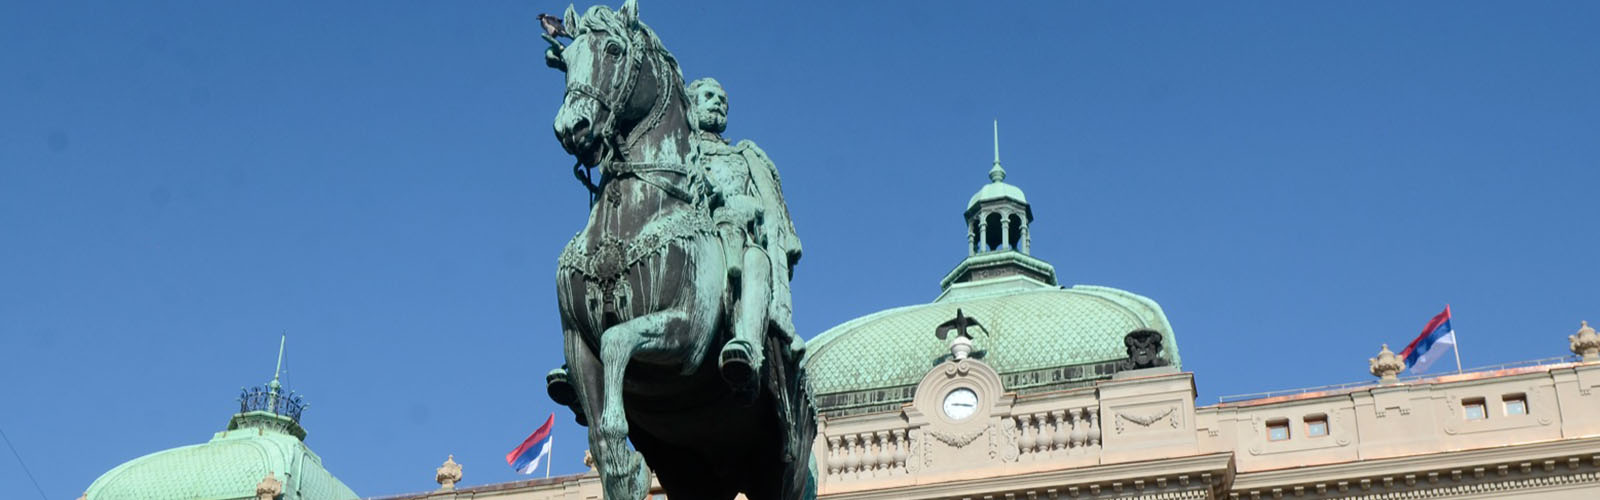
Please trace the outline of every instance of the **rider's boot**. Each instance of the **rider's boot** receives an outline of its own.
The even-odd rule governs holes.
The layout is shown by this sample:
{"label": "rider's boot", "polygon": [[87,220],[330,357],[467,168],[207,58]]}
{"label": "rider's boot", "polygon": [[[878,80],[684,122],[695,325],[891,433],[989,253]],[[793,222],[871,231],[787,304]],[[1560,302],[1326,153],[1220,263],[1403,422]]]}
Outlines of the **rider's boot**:
{"label": "rider's boot", "polygon": [[554,402],[568,407],[574,412],[576,421],[583,426],[587,426],[586,415],[579,400],[576,388],[572,385],[566,364],[547,373],[547,393]]}
{"label": "rider's boot", "polygon": [[745,271],[739,291],[740,295],[734,306],[732,327],[733,338],[722,348],[719,358],[719,366],[722,376],[729,384],[736,398],[746,404],[753,403],[759,393],[759,381],[764,355],[762,348],[767,329],[767,309],[771,296],[771,284],[765,280],[769,278],[770,272],[766,272],[765,256],[758,249],[749,248],[744,251]]}

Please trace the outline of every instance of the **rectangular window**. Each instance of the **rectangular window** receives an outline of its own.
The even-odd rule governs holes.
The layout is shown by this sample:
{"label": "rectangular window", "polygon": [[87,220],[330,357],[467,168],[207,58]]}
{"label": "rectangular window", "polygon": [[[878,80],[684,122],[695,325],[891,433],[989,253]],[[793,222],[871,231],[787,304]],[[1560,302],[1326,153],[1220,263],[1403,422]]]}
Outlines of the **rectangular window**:
{"label": "rectangular window", "polygon": [[1285,419],[1278,419],[1267,422],[1268,437],[1270,441],[1279,441],[1288,440],[1290,436],[1288,421]]}
{"label": "rectangular window", "polygon": [[1468,420],[1482,420],[1487,418],[1484,400],[1483,398],[1469,398],[1463,400],[1462,404],[1464,411],[1465,418]]}
{"label": "rectangular window", "polygon": [[1307,436],[1312,437],[1319,437],[1328,435],[1329,429],[1326,415],[1319,414],[1305,417]]}
{"label": "rectangular window", "polygon": [[1506,416],[1521,415],[1527,415],[1528,409],[1525,395],[1521,394],[1511,394],[1502,396],[1502,400],[1504,404],[1505,412]]}

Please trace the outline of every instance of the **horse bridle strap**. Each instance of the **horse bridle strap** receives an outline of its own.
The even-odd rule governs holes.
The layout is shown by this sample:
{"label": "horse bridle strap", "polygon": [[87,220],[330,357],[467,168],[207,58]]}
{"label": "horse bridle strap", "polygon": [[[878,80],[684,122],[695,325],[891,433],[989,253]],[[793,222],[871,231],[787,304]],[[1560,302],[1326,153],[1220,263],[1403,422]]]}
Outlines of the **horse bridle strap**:
{"label": "horse bridle strap", "polygon": [[603,190],[611,181],[624,176],[632,176],[665,192],[669,195],[687,203],[694,203],[694,197],[690,192],[679,186],[670,179],[663,178],[657,174],[666,173],[677,174],[685,179],[689,179],[690,171],[688,165],[666,162],[630,162],[614,161],[604,164],[602,169],[603,175],[600,184],[599,189]]}
{"label": "horse bridle strap", "polygon": [[612,124],[634,93],[638,79],[638,68],[643,63],[642,45],[634,33],[630,32],[624,35],[629,48],[622,59],[617,72],[622,78],[620,82],[615,81],[610,92],[585,82],[577,81],[568,81],[565,90],[568,94],[574,93],[588,97],[604,107],[607,114],[607,123],[598,123],[594,124],[601,133],[608,135],[613,132]]}

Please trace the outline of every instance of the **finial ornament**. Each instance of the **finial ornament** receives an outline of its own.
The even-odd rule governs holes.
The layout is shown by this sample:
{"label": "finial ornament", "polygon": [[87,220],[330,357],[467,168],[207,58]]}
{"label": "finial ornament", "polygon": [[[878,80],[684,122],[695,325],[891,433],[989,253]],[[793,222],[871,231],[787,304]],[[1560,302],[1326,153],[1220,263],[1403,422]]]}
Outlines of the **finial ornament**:
{"label": "finial ornament", "polygon": [[256,500],[274,500],[283,492],[282,482],[275,478],[274,474],[269,471],[267,475],[256,485]]}
{"label": "finial ornament", "polygon": [[1386,384],[1398,382],[1398,374],[1404,370],[1405,366],[1402,360],[1395,355],[1387,346],[1387,344],[1383,344],[1379,354],[1374,358],[1369,358],[1369,369],[1371,374],[1380,378],[1380,383]]}
{"label": "finial ornament", "polygon": [[436,471],[436,482],[441,485],[439,491],[452,491],[463,476],[461,465],[453,461],[453,453],[447,457],[447,459]]}
{"label": "finial ornament", "polygon": [[1573,335],[1569,336],[1571,351],[1581,356],[1583,362],[1591,362],[1600,361],[1600,337],[1593,328],[1588,325],[1586,321],[1581,321],[1580,329]]}
{"label": "finial ornament", "polygon": [[[956,312],[956,317],[937,326],[935,334],[938,339],[943,340],[949,337],[953,360],[960,361],[966,359],[973,350],[972,336],[968,331],[968,327],[975,327],[988,335],[987,330],[974,318],[964,315],[962,310],[958,308]],[[950,335],[953,330],[954,335]]]}
{"label": "finial ornament", "polygon": [[1001,164],[999,155],[998,136],[998,121],[994,120],[994,163],[988,174],[992,182],[1002,182],[1006,177],[1006,173]]}

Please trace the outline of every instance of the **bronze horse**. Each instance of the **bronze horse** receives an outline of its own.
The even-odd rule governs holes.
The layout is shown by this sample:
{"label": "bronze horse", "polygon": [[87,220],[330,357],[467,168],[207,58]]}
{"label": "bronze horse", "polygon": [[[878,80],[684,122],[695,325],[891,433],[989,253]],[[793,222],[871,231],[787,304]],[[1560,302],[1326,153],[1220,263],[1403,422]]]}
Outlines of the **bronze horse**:
{"label": "bronze horse", "polygon": [[[552,385],[551,396],[570,407],[589,428],[589,441],[608,498],[635,500],[648,494],[650,470],[673,499],[730,499],[741,491],[752,500],[788,500],[815,497],[810,451],[815,433],[814,414],[795,352],[769,336],[762,347],[765,360],[756,370],[754,401],[737,394],[718,367],[716,353],[730,337],[729,313],[733,300],[718,234],[700,201],[700,174],[691,166],[689,110],[680,69],[650,28],[639,21],[636,1],[628,0],[618,11],[593,6],[580,18],[569,5],[563,23],[574,38],[565,48],[553,41],[546,62],[566,73],[566,95],[555,120],[555,132],[564,149],[579,160],[575,172],[590,189],[592,202],[588,222],[569,244],[558,261],[557,290],[567,366],[562,383]],[[599,183],[591,183],[586,167],[600,169]]]}

